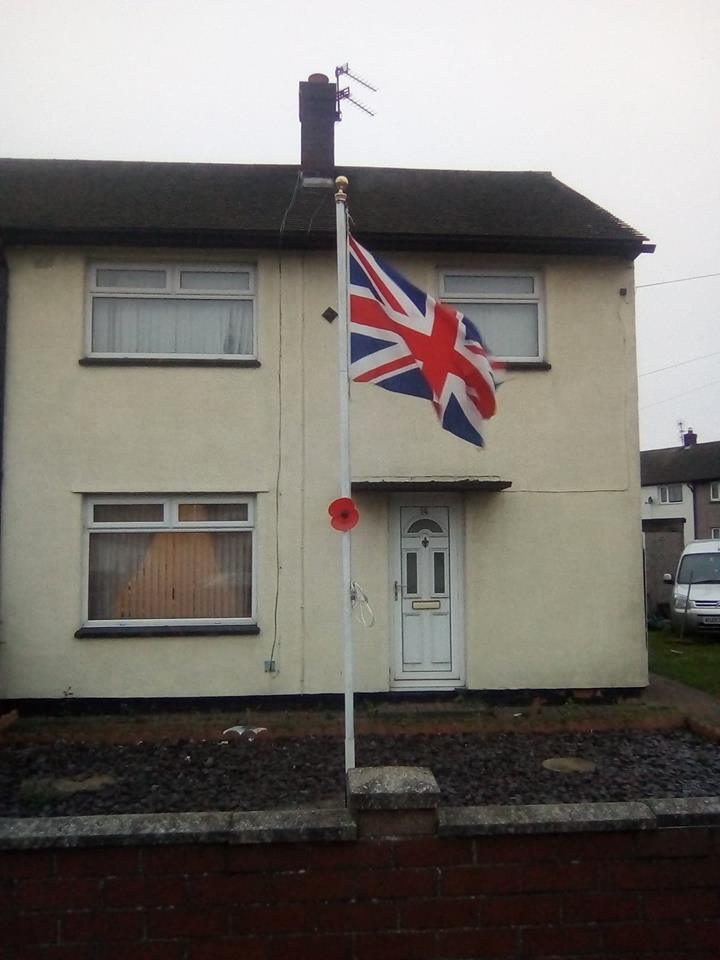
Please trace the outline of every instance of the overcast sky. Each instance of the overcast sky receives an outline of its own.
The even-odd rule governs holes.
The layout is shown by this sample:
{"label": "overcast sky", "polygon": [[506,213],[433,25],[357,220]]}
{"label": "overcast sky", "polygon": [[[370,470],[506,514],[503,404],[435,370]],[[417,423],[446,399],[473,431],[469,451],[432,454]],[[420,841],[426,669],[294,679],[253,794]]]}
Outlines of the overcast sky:
{"label": "overcast sky", "polygon": [[664,281],[720,272],[720,1],[716,0],[449,0],[364,0],[355,4],[307,0],[0,0],[0,156],[291,163],[298,162],[297,82],[313,72],[331,73],[343,62],[380,89],[375,95],[351,81],[354,94],[378,112],[372,119],[348,105],[337,131],[336,156],[344,164],[475,169],[547,169],[657,242],[657,253],[637,260],[637,285],[637,300],[641,448],[669,446],[679,443],[678,420],[695,429],[701,441],[720,440],[720,276],[669,284]]}

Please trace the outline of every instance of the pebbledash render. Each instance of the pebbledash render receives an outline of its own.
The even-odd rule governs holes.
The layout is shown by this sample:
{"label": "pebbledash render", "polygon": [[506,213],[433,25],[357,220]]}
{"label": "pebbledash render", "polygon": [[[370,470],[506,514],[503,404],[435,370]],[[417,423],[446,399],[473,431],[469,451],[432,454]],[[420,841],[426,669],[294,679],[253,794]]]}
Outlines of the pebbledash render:
{"label": "pebbledash render", "polygon": [[441,430],[431,404],[361,384],[351,388],[352,476],[361,521],[353,532],[353,574],[370,600],[376,622],[354,627],[357,691],[614,689],[646,685],[634,331],[633,261],[651,248],[637,232],[548,174],[346,167],[333,163],[335,87],[315,74],[301,89],[302,162],[298,165],[200,164],[0,160],[0,232],[8,294],[1,313],[6,333],[3,440],[1,695],[7,699],[228,697],[331,693],[343,690],[339,598],[340,542],[326,511],[338,490],[337,334],[333,186],[335,174],[347,175],[353,230],[363,245],[381,254],[422,290],[456,304],[478,322],[495,354],[508,360],[497,416],[486,427],[486,446],[479,450]]}

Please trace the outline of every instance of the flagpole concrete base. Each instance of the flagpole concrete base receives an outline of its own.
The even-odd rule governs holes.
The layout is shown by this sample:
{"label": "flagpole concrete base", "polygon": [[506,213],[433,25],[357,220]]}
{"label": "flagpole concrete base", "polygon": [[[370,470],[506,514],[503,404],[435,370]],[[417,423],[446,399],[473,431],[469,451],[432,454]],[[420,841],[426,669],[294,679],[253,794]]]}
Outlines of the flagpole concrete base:
{"label": "flagpole concrete base", "polygon": [[434,835],[438,828],[438,809],[440,801],[440,790],[432,772],[426,768],[403,766],[387,766],[351,769],[347,775],[347,789],[348,807],[357,825],[358,837]]}

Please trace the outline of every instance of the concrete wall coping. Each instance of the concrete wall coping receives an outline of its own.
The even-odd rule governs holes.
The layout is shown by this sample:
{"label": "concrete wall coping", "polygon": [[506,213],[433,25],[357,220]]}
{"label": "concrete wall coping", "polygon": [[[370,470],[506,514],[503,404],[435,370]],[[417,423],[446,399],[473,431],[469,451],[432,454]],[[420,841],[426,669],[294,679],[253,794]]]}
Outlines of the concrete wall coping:
{"label": "concrete wall coping", "polygon": [[44,818],[0,818],[0,849],[26,849],[104,846],[158,845],[184,843],[210,843],[245,844],[323,841],[327,842],[354,841],[357,834],[356,823],[345,809],[308,810],[256,811],[237,813],[193,813],[137,814]]}
{"label": "concrete wall coping", "polygon": [[566,803],[535,805],[498,805],[459,807],[441,809],[439,817],[439,833],[445,836],[461,836],[491,834],[563,833],[589,831],[647,830],[656,828],[656,819],[650,808],[642,802],[592,802],[586,803]]}
{"label": "concrete wall coping", "polygon": [[672,826],[709,826],[720,825],[720,797],[694,797],[692,798],[650,798],[644,801],[652,811],[659,827]]}
{"label": "concrete wall coping", "polygon": [[[187,843],[260,844],[310,842],[353,842],[358,836],[356,820],[345,808],[236,812],[204,812],[35,818],[0,818],[0,849],[28,849],[180,844]],[[652,798],[629,802],[568,803],[537,805],[496,805],[440,808],[438,812],[438,834],[445,837],[494,835],[652,830],[668,827],[720,826],[720,797]],[[365,810],[396,810],[400,817],[409,810],[434,809],[435,795],[431,790],[426,799],[407,806],[372,807],[374,800],[385,801],[382,792],[376,797],[359,794],[371,804]]]}
{"label": "concrete wall coping", "polygon": [[632,830],[648,830],[672,826],[709,826],[720,825],[720,797],[700,798],[649,798],[637,801],[613,802],[564,803],[537,805],[496,805],[441,808],[439,812],[439,835],[444,836],[475,836],[491,834],[509,834],[595,832]]}

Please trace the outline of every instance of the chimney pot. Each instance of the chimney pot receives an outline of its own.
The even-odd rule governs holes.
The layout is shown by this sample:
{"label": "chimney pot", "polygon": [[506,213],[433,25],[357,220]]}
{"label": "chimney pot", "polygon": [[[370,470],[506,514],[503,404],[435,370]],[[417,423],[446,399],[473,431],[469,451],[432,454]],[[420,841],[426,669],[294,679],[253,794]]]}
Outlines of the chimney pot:
{"label": "chimney pot", "polygon": [[301,124],[301,171],[305,177],[333,177],[335,164],[334,157],[334,125],[338,118],[337,113],[336,88],[324,74],[314,73],[309,76],[308,80],[299,84],[299,117]]}
{"label": "chimney pot", "polygon": [[690,447],[696,445],[697,441],[697,434],[690,427],[687,432],[683,435],[683,443],[685,448]]}

